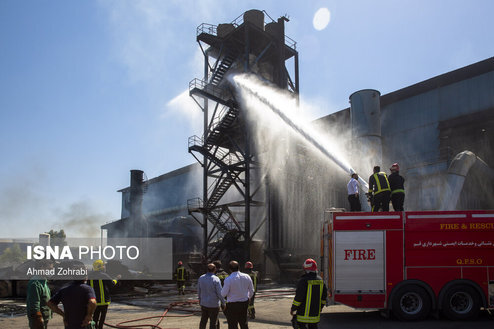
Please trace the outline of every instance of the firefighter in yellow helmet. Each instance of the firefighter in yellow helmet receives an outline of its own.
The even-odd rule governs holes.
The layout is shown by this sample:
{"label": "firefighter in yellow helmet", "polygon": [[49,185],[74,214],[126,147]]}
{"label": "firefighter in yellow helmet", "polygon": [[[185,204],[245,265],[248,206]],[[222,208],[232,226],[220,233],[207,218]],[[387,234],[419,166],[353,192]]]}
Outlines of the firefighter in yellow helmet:
{"label": "firefighter in yellow helmet", "polygon": [[255,312],[254,303],[255,295],[257,291],[258,276],[258,272],[253,270],[253,263],[249,261],[248,260],[245,264],[245,273],[249,275],[253,283],[254,293],[252,297],[249,301],[248,312],[248,314],[251,319],[255,319]]}
{"label": "firefighter in yellow helmet", "polygon": [[104,324],[108,307],[111,301],[110,296],[110,287],[117,285],[117,280],[121,277],[117,275],[117,279],[112,279],[105,271],[106,270],[104,262],[99,259],[93,262],[93,272],[89,275],[90,279],[88,283],[95,291],[96,301],[97,305],[93,315],[93,320],[95,323],[97,329],[102,329]]}
{"label": "firefighter in yellow helmet", "polygon": [[317,273],[317,264],[313,259],[309,258],[304,262],[303,267],[305,273],[299,280],[297,284],[295,297],[293,301],[290,313],[293,317],[292,322],[295,328],[306,329],[317,329],[320,318],[320,313],[323,307],[326,303],[327,293],[327,289],[322,279]]}
{"label": "firefighter in yellow helmet", "polygon": [[182,261],[178,261],[176,271],[175,269],[174,277],[177,283],[178,293],[184,295],[185,295],[185,286],[186,282],[189,278],[189,273],[185,268]]}

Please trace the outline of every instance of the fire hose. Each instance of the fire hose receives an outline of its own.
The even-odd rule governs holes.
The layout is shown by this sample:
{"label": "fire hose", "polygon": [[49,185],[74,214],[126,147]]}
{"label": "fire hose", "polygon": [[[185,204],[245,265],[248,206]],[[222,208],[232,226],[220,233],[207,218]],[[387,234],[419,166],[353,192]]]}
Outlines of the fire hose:
{"label": "fire hose", "polygon": [[[184,302],[176,302],[170,303],[168,307],[164,311],[161,315],[133,319],[120,322],[114,325],[109,324],[105,322],[104,324],[109,327],[113,328],[122,329],[142,329],[146,328],[157,329],[166,329],[160,326],[163,321],[165,317],[189,317],[194,315],[200,312],[200,310],[191,310],[186,308],[186,306],[196,305],[200,304],[198,300],[191,300]],[[293,295],[295,291],[279,290],[274,290],[268,294],[260,294],[255,297],[257,298],[274,297],[278,296]],[[147,323],[143,324],[135,324],[131,325],[131,323],[141,322],[152,319],[159,319],[156,324],[151,324]],[[171,315],[167,313],[172,310],[179,311],[188,312],[191,314],[183,314]],[[172,328],[175,329],[183,329],[181,328]],[[275,292],[274,294],[270,293]]]}
{"label": "fire hose", "polygon": [[[144,328],[161,329],[165,329],[159,326],[165,317],[189,317],[195,315],[193,314],[198,312],[198,311],[183,309],[176,309],[182,311],[191,312],[191,314],[174,315],[169,315],[168,312],[172,309],[177,308],[177,306],[191,305],[198,304],[198,300],[191,300],[193,301],[181,302],[174,302],[169,304],[169,305],[161,315],[140,318],[123,321],[115,325],[110,325],[112,324],[105,323],[105,325],[113,328],[124,329],[139,329]],[[154,319],[159,317],[159,321],[155,324],[146,324],[128,325],[126,324],[137,322],[141,322],[147,320]],[[180,329],[179,327],[175,329]]]}

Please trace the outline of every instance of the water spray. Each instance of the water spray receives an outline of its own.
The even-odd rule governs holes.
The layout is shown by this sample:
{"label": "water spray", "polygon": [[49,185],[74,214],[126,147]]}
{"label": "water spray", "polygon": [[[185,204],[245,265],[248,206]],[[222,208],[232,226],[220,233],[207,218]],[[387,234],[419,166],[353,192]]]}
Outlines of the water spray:
{"label": "water spray", "polygon": [[[277,107],[266,97],[253,89],[254,88],[249,87],[242,75],[233,75],[230,79],[238,88],[249,93],[251,95],[255,97],[264,104],[283,120],[284,123],[317,149],[326,157],[332,161],[345,172],[350,174],[356,173],[356,171],[350,166],[340,159],[312,136],[311,133],[296,123],[281,110]],[[368,183],[359,176],[360,183],[368,190]]]}

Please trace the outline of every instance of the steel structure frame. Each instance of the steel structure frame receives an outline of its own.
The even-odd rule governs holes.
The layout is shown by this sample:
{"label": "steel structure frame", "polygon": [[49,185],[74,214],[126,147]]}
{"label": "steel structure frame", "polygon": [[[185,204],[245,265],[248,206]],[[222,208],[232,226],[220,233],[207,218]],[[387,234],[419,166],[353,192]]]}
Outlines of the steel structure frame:
{"label": "steel structure frame", "polygon": [[[192,79],[189,85],[189,93],[203,112],[203,137],[193,136],[189,138],[188,150],[203,167],[203,197],[188,200],[188,211],[203,228],[203,259],[209,261],[226,257],[241,261],[250,259],[250,243],[253,237],[268,219],[269,213],[251,233],[251,208],[265,205],[266,200],[254,200],[263,185],[263,181],[252,182],[251,171],[260,169],[256,161],[246,120],[242,113],[243,109],[236,100],[235,93],[228,81],[227,75],[233,72],[240,73],[254,73],[251,68],[258,63],[266,62],[273,66],[271,83],[299,95],[298,54],[295,42],[284,35],[284,23],[289,20],[283,16],[276,21],[270,18],[274,32],[269,33],[262,28],[248,21],[243,21],[243,14],[231,23],[231,32],[218,36],[218,27],[210,24],[201,24],[197,29],[197,40],[204,56],[204,79]],[[284,62],[294,57],[294,79],[291,78]]]}

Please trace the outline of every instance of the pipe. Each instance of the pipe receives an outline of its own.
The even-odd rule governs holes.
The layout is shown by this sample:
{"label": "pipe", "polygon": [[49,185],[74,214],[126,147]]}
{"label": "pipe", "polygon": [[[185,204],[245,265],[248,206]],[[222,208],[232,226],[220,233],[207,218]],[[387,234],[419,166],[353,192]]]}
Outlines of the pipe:
{"label": "pipe", "polygon": [[[381,126],[380,103],[380,92],[372,89],[364,89],[353,93],[349,97],[351,106],[350,111],[353,145],[353,154],[359,157],[352,159],[352,163],[356,164],[357,173],[370,172],[373,167],[377,165],[382,165],[382,149]],[[366,185],[362,184],[360,193],[361,197],[360,200],[362,211],[370,211],[370,206],[364,196]],[[359,182],[361,177],[359,173]]]}
{"label": "pipe", "polygon": [[466,177],[472,169],[487,177],[488,180],[494,181],[494,170],[487,165],[483,160],[476,156],[473,152],[467,150],[457,154],[452,161],[448,169],[446,178],[444,195],[443,193],[441,200],[440,210],[455,210],[461,193],[462,192]]}
{"label": "pipe", "polygon": [[141,170],[131,170],[130,185],[130,205],[131,231],[132,229],[131,237],[142,237],[145,232],[145,227],[143,224],[143,214],[142,210],[143,196],[143,182],[144,172]]}

